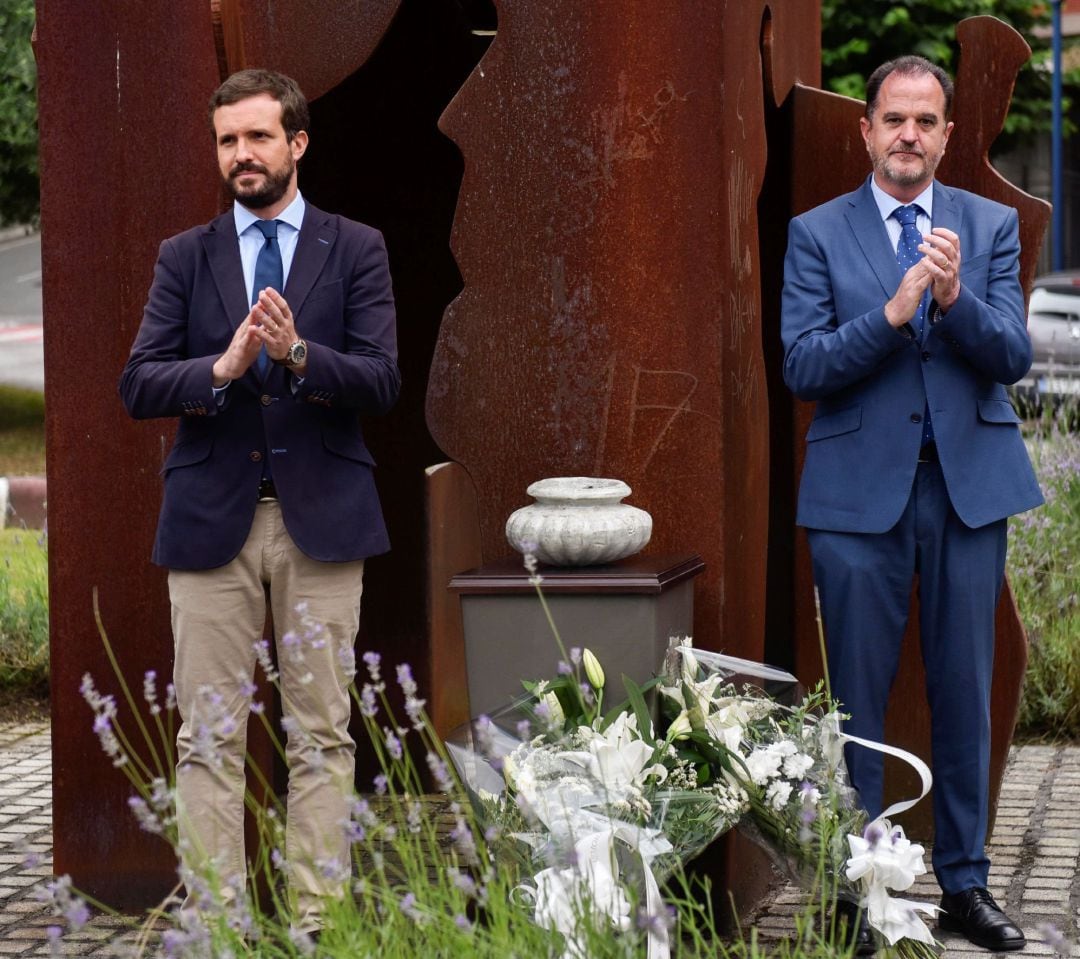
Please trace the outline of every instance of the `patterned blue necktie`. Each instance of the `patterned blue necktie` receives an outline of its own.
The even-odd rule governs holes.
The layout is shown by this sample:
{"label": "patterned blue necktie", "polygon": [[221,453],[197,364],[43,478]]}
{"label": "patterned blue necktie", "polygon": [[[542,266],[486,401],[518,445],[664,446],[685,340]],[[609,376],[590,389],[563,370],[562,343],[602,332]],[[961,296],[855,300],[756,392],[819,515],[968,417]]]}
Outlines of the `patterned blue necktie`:
{"label": "patterned blue necktie", "polygon": [[[259,291],[270,286],[281,294],[283,287],[283,266],[277,237],[278,220],[260,220],[253,225],[264,235],[266,242],[259,252],[255,267],[251,304],[257,303]],[[264,347],[258,356],[257,365],[260,376],[265,376],[270,361]]]}
{"label": "patterned blue necktie", "polygon": [[[896,252],[897,261],[904,273],[923,257],[917,248],[924,240],[917,226],[917,218],[922,209],[916,204],[897,207],[892,214],[901,224],[901,233]],[[929,296],[929,288],[923,295],[913,320],[920,339],[923,335]],[[924,411],[922,445],[932,442],[934,436],[928,405]]]}
{"label": "patterned blue necktie", "polygon": [[[916,204],[897,207],[892,214],[901,224],[901,233],[896,252],[898,264],[905,273],[923,257],[918,248],[924,239],[917,226],[917,217],[922,209]],[[926,299],[925,294],[914,319],[919,335],[923,332]]]}

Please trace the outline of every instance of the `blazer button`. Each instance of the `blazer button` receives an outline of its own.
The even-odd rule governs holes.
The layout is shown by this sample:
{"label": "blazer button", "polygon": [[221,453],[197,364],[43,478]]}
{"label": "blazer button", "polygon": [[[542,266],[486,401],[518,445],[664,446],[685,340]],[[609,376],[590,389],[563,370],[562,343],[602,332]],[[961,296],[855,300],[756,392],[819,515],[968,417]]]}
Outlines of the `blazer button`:
{"label": "blazer button", "polygon": [[922,360],[925,362],[931,360],[931,353],[928,351],[923,351],[921,355]]}
{"label": "blazer button", "polygon": [[[910,422],[917,424],[922,422],[922,418],[921,414],[915,413],[910,414]],[[254,458],[258,454],[252,454]]]}
{"label": "blazer button", "polygon": [[260,401],[263,406],[269,406],[272,402],[272,398],[268,395],[264,394],[260,397]]}
{"label": "blazer button", "polygon": [[254,462],[258,462],[262,460],[263,456],[262,452],[255,450],[257,451],[252,451],[249,455],[250,460]]}

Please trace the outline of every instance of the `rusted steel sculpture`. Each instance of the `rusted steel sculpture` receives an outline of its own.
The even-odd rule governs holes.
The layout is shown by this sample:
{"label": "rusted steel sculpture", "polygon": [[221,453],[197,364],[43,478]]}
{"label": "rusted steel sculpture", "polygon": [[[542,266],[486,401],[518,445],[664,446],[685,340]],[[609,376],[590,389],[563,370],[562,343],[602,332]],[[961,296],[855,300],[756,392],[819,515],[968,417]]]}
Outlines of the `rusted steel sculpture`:
{"label": "rusted steel sculpture", "polygon": [[484,560],[507,553],[502,526],[532,480],[551,475],[617,476],[633,487],[633,501],[654,516],[653,553],[694,550],[707,562],[696,591],[695,638],[698,644],[760,659],[763,653],[768,482],[768,417],[759,292],[757,198],[765,167],[761,42],[771,36],[789,88],[795,76],[812,83],[818,72],[818,12],[816,2],[702,4],[503,0],[499,5],[499,34],[443,117],[441,127],[461,148],[466,165],[452,244],[466,287],[443,318],[428,391],[428,422],[440,447],[467,469],[477,489]]}
{"label": "rusted steel sculpture", "polygon": [[[1030,56],[1030,48],[1017,32],[995,18],[981,17],[963,21],[957,30],[961,51],[953,113],[956,128],[938,173],[941,180],[1016,207],[1020,216],[1022,283],[1029,290],[1050,213],[1049,205],[1008,184],[990,165],[987,151],[1002,128],[1017,71]],[[870,167],[857,126],[863,103],[799,86],[794,93],[794,143],[825,145],[823,149],[795,149],[792,154],[792,214],[802,212],[844,191],[853,189],[868,175]],[[1006,586],[997,610],[997,638],[992,696],[991,824],[1015,721],[1026,658],[1026,638],[1010,591]],[[918,644],[917,601],[914,597],[899,672],[894,685],[887,720],[888,741],[930,758],[929,712],[924,693],[924,676]],[[796,639],[797,673],[807,683],[821,675],[821,657],[814,616],[810,565],[803,535],[798,540]],[[932,809],[927,801],[901,818],[912,834],[927,841],[933,834]],[[887,787],[894,796],[918,794],[917,778],[898,764],[887,767],[891,777]],[[800,403],[793,437],[799,461],[812,406]]]}
{"label": "rusted steel sculpture", "polygon": [[[797,427],[777,359],[779,264],[787,218],[866,171],[851,103],[819,93],[818,0],[752,0],[704,5],[626,0],[498,0],[498,35],[478,64],[489,40],[472,34],[460,0],[373,0],[308,4],[294,0],[146,0],[137,21],[114,9],[88,19],[79,0],[39,0],[37,52],[40,70],[53,665],[55,863],[92,895],[133,907],[157,900],[175,882],[173,857],[139,830],[125,808],[129,787],[100,757],[77,686],[86,671],[112,688],[95,624],[92,593],[136,697],[146,669],[169,674],[172,645],[164,574],[148,563],[171,424],[128,422],[113,388],[137,328],[158,240],[216,214],[221,202],[202,104],[223,75],[243,66],[264,65],[290,72],[312,96],[313,139],[301,170],[301,189],[315,203],[371,223],[386,233],[399,310],[403,396],[396,411],[368,431],[395,551],[368,566],[362,641],[412,662],[442,729],[465,717],[460,635],[444,585],[462,567],[508,555],[501,528],[532,480],[575,473],[620,476],[656,522],[651,552],[698,552],[708,564],[696,596],[695,642],[736,654],[793,664],[810,680],[808,580],[790,516]],[[996,120],[962,97],[966,73],[958,86],[959,129],[984,129],[980,159]],[[945,179],[993,194],[974,168],[945,169]],[[1011,63],[1003,42],[980,37],[994,65]],[[1020,661],[1006,657],[1013,705]],[[1016,648],[1016,614],[1002,628]]]}

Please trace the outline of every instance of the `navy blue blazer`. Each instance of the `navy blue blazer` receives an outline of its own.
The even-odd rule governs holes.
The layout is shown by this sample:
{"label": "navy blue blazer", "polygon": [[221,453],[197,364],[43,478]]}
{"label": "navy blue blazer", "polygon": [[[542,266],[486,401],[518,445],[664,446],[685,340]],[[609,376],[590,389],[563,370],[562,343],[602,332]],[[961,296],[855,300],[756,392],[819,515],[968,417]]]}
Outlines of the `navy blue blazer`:
{"label": "navy blue blazer", "polygon": [[385,246],[381,234],[368,226],[320,211],[307,205],[285,291],[298,333],[308,345],[307,374],[297,389],[290,371],[274,364],[262,381],[255,366],[228,387],[219,407],[212,390],[212,367],[250,309],[232,211],[162,242],[141,325],[120,381],[120,395],[133,418],[181,417],[175,440],[164,466],[164,493],[152,561],[173,569],[206,569],[224,565],[239,553],[251,528],[264,458],[269,456],[285,525],[299,549],[319,561],[353,561],[390,549],[372,473],[374,462],[364,442],[359,416],[389,411],[399,392],[394,302]]}
{"label": "navy blue blazer", "polygon": [[785,382],[799,398],[818,402],[806,440],[806,457],[799,493],[797,524],[832,531],[882,533],[896,525],[907,503],[917,467],[924,409],[929,404],[942,471],[953,507],[964,524],[975,528],[1041,504],[1042,498],[1005,386],[1025,376],[1032,358],[1019,273],[1018,215],[1014,209],[961,190],[934,183],[933,226],[951,229],[961,237],[961,295],[946,314],[927,326],[920,342],[910,324],[897,331],[884,317],[884,305],[894,294],[903,276],[868,181],[857,189],[791,220],[782,295],[782,332]]}

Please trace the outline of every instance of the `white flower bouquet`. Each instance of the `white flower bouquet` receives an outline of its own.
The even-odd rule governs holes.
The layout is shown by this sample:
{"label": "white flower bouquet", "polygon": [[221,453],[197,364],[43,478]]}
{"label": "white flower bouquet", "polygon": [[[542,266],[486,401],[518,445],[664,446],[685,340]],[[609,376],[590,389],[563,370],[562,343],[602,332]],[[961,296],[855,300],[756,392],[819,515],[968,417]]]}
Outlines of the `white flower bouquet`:
{"label": "white flower bouquet", "polygon": [[[625,677],[626,701],[604,710],[606,676],[590,651],[573,650],[555,679],[524,684],[527,693],[518,701],[457,731],[447,742],[449,753],[480,817],[504,860],[510,858],[526,878],[517,889],[539,924],[564,933],[567,957],[587,955],[578,935],[582,916],[608,918],[613,929],[647,928],[650,958],[668,955],[668,930],[660,886],[724,832],[740,823],[800,879],[846,887],[851,898],[863,900],[872,924],[905,956],[925,955],[933,939],[907,903],[887,895],[905,875],[925,871],[919,848],[879,821],[864,837],[865,814],[858,809],[845,778],[839,716],[820,690],[801,698],[794,676],[759,664],[691,649],[688,639],[671,646],[662,676],[640,687]],[[905,867],[895,868],[898,849],[906,856]],[[885,852],[895,860],[890,868],[883,866]]]}
{"label": "white flower bouquet", "polygon": [[[693,759],[705,777],[722,776],[742,789],[747,797],[746,812],[737,824],[806,887],[822,889],[825,899],[847,898],[865,907],[870,925],[900,957],[928,957],[936,954],[934,937],[916,912],[935,913],[934,906],[893,897],[889,892],[909,889],[917,875],[926,873],[922,847],[909,841],[900,827],[892,827],[884,815],[870,823],[847,782],[842,750],[846,742],[889,752],[912,764],[923,778],[923,796],[929,790],[930,772],[920,760],[902,751],[846,735],[841,730],[841,715],[820,688],[801,698],[795,678],[772,668],[709,652],[696,651],[687,642],[672,645],[665,663],[662,708],[670,727],[686,730],[675,742],[682,756]],[[886,816],[913,806],[917,799],[890,806]]]}

